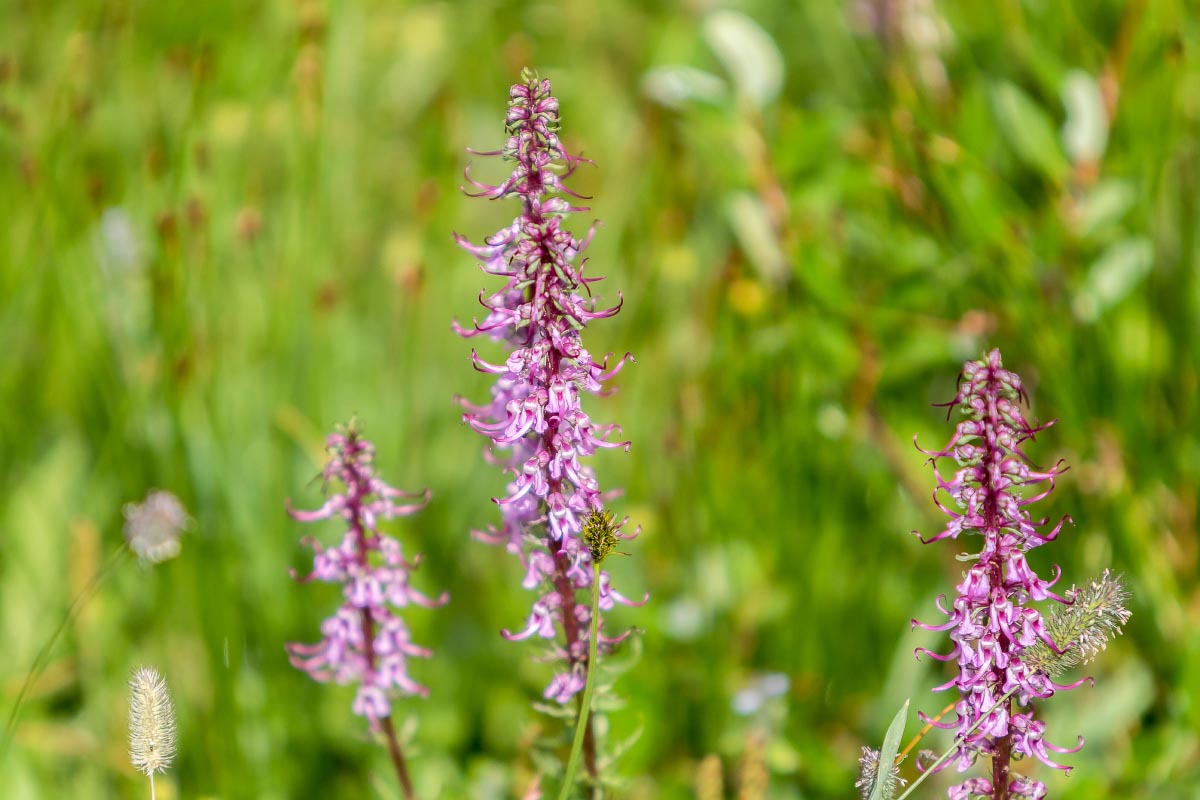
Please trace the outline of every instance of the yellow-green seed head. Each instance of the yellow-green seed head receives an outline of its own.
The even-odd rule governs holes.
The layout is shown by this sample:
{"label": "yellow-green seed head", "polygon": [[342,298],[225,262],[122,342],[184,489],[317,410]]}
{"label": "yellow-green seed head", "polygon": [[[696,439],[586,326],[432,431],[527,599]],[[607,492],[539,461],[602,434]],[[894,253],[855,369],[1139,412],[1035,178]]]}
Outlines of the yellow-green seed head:
{"label": "yellow-green seed head", "polygon": [[1022,659],[1029,668],[1055,678],[1076,665],[1090,663],[1106,646],[1108,641],[1122,633],[1122,628],[1132,613],[1126,608],[1130,595],[1122,583],[1122,577],[1105,570],[1102,575],[1082,588],[1072,590],[1070,596],[1073,601],[1070,606],[1058,606],[1044,618],[1046,631],[1060,648],[1066,649],[1059,655],[1040,640],[1023,652]]}
{"label": "yellow-green seed head", "polygon": [[585,522],[583,528],[582,535],[585,542],[588,546],[594,563],[599,564],[614,550],[618,542],[613,514],[607,511],[599,510],[593,510]]}

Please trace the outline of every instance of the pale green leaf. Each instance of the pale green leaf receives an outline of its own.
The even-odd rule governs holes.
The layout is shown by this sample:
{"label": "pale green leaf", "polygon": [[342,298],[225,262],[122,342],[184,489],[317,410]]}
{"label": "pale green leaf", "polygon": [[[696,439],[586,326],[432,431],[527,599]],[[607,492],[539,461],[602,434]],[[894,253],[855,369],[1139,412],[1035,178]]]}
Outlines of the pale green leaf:
{"label": "pale green leaf", "polygon": [[726,84],[721,78],[704,71],[691,67],[674,65],[651,68],[643,77],[641,83],[643,94],[661,105],[675,109],[681,109],[693,102],[713,103],[726,95]]}
{"label": "pale green leaf", "polygon": [[783,85],[784,71],[783,57],[771,36],[751,18],[739,12],[722,9],[711,14],[704,21],[705,39],[732,79],[738,93],[762,107],[777,97]]}
{"label": "pale green leaf", "polygon": [[886,800],[885,795],[886,778],[895,761],[906,724],[910,701],[906,700],[902,707],[896,713],[885,735],[878,762],[878,769],[873,788],[869,800]]}
{"label": "pale green leaf", "polygon": [[1057,137],[1049,116],[1034,100],[1016,85],[1006,81],[999,81],[992,86],[991,93],[992,106],[1002,133],[1017,156],[1029,166],[1056,180],[1060,179],[1069,167],[1059,147]]}
{"label": "pale green leaf", "polygon": [[1080,235],[1087,238],[1103,233],[1105,229],[1117,223],[1136,203],[1139,194],[1131,181],[1119,179],[1108,179],[1095,184],[1080,200],[1078,206],[1078,227]]}
{"label": "pale green leaf", "polygon": [[1085,322],[1095,321],[1107,310],[1122,300],[1150,271],[1153,261],[1153,245],[1146,237],[1135,237],[1116,242],[1106,249],[1091,266],[1083,283],[1072,302],[1072,308],[1077,318]]}
{"label": "pale green leaf", "polygon": [[737,192],[728,197],[726,203],[726,213],[741,248],[758,272],[761,278],[771,283],[781,283],[786,279],[788,270],[787,261],[765,206],[758,196],[750,192]]}
{"label": "pale green leaf", "polygon": [[1099,85],[1091,75],[1080,70],[1072,70],[1065,76],[1061,91],[1063,101],[1066,111],[1066,119],[1062,128],[1063,147],[1073,162],[1094,162],[1100,159],[1106,148],[1108,136],[1108,119]]}

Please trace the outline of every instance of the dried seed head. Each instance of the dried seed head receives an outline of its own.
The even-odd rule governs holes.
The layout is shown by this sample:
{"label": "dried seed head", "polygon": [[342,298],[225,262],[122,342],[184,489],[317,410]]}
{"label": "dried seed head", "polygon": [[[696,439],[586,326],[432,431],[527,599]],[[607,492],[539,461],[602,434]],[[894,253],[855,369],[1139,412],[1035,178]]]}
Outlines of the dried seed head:
{"label": "dried seed head", "polygon": [[882,797],[889,800],[894,797],[897,788],[906,784],[905,780],[899,777],[899,766],[894,763],[887,768],[882,770],[879,761],[880,751],[864,746],[860,762],[859,779],[854,786],[859,790],[861,800],[868,800],[874,791],[877,780],[882,779],[884,783]]}
{"label": "dried seed head", "polygon": [[165,772],[175,754],[176,746],[176,725],[174,711],[167,685],[157,670],[152,667],[141,667],[134,672],[130,682],[129,722],[130,736],[130,759],[135,768],[148,777],[155,772]]}
{"label": "dried seed head", "polygon": [[599,565],[614,549],[618,543],[613,513],[607,511],[593,510],[583,525],[582,537],[589,548],[593,561]]}

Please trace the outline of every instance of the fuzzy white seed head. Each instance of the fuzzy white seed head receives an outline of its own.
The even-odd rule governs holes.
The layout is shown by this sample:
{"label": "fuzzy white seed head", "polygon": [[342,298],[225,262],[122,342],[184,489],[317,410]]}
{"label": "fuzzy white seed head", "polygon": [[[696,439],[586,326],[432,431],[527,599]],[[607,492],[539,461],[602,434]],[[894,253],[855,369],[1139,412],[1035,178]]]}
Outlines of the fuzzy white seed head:
{"label": "fuzzy white seed head", "polygon": [[150,492],[142,503],[127,503],[123,510],[125,518],[124,532],[131,549],[147,563],[157,564],[173,558],[180,553],[180,537],[192,522],[184,506],[175,495],[165,491],[156,490]]}
{"label": "fuzzy white seed head", "polygon": [[130,756],[133,766],[148,777],[155,772],[165,772],[175,754],[176,746],[176,725],[174,711],[169,691],[164,680],[157,670],[152,667],[141,667],[134,672],[130,682],[129,722],[130,736]]}

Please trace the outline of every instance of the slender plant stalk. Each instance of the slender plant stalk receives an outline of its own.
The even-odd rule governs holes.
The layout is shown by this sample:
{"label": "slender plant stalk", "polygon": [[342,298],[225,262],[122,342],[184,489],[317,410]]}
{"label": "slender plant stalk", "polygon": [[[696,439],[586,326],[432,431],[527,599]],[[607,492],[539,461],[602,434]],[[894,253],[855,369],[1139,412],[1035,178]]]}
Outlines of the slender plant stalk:
{"label": "slender plant stalk", "polygon": [[[995,750],[992,756],[992,770],[993,800],[1009,800],[1010,767],[1012,752],[1011,733],[1000,737],[994,737]],[[1002,523],[1000,516],[997,498],[993,494],[989,494],[984,503],[984,514],[986,523],[990,528],[998,530]],[[990,570],[993,586],[1003,586],[1004,571],[999,561],[993,561]],[[1006,697],[999,702],[1003,703],[1007,712],[1006,717],[1011,720],[1011,704]],[[1006,650],[1011,646],[1011,642],[1002,645]]]}
{"label": "slender plant stalk", "polygon": [[595,681],[595,669],[597,656],[600,580],[600,566],[598,561],[593,561],[592,604],[586,683],[580,707],[573,745],[558,800],[567,800],[573,787],[575,775],[583,748],[584,739],[589,728],[589,716]]}
{"label": "slender plant stalk", "polygon": [[[573,668],[576,662],[571,654],[575,653],[575,644],[578,640],[580,633],[575,611],[575,581],[568,575],[567,566],[569,556],[564,552],[565,542],[558,542],[559,548],[556,558],[556,574],[554,578],[554,588],[562,601],[561,606],[562,626],[566,643],[565,650],[568,654],[568,667]],[[589,777],[594,780],[597,774],[595,745],[592,727],[590,719],[585,730],[583,746],[583,757],[584,767]],[[575,694],[577,708],[582,708],[582,694]],[[560,484],[552,479],[551,484],[553,490],[557,491]]]}
{"label": "slender plant stalk", "polygon": [[[995,739],[996,751],[992,758],[993,778],[993,800],[1008,800],[1010,785],[1010,772],[1012,752],[1012,739],[1011,734]],[[1009,714],[1011,718],[1011,704],[1005,700]]]}
{"label": "slender plant stalk", "polygon": [[[415,794],[400,745],[390,715],[378,720],[385,736],[387,747],[406,800],[414,800]],[[374,646],[375,626],[368,609],[363,608],[361,613],[364,642],[364,653],[371,670],[376,669],[377,661]],[[364,568],[369,568],[365,533],[356,520],[353,529],[357,537],[360,562]]]}
{"label": "slender plant stalk", "polygon": [[948,760],[958,747],[960,739],[964,739],[980,727],[986,718],[994,711],[1007,703],[1016,692],[1019,687],[1014,687],[1001,697],[995,705],[979,716],[975,724],[970,727],[962,736],[956,736],[954,743],[927,769],[918,776],[896,800],[904,800],[931,774],[947,760]]}
{"label": "slender plant stalk", "polygon": [[42,674],[53,648],[68,625],[73,621],[84,605],[94,594],[108,576],[119,563],[128,550],[128,543],[122,543],[121,547],[113,553],[104,567],[93,575],[86,586],[76,595],[57,627],[38,653],[27,674],[7,721],[3,744],[0,748],[0,757],[4,756],[14,736],[23,702],[33,685]]}
{"label": "slender plant stalk", "polygon": [[153,772],[148,776],[149,780],[151,792],[151,800],[156,800],[156,793],[154,777]]}
{"label": "slender plant stalk", "polygon": [[414,800],[415,794],[407,768],[406,762],[398,741],[391,718],[391,716],[382,718],[381,723],[387,742],[388,749],[400,782],[406,800]]}

